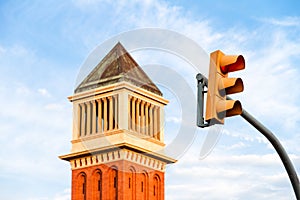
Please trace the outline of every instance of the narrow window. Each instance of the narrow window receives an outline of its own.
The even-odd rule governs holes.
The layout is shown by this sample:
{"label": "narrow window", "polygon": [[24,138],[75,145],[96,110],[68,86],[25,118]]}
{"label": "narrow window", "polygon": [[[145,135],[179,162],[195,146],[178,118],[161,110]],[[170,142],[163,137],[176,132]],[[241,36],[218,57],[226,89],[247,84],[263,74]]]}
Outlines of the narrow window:
{"label": "narrow window", "polygon": [[101,171],[100,171],[96,173],[97,175],[97,188],[98,190],[97,199],[102,200],[102,175]]}
{"label": "narrow window", "polygon": [[154,196],[157,196],[155,198],[156,200],[160,199],[161,192],[160,191],[160,186],[161,188],[160,183],[159,176],[156,176],[154,179]]}
{"label": "narrow window", "polygon": [[102,181],[98,180],[98,191],[101,191],[101,182]]}
{"label": "narrow window", "polygon": [[86,193],[86,185],[85,181],[82,185],[82,194],[85,195]]}
{"label": "narrow window", "polygon": [[129,188],[131,188],[131,178],[129,178]]}
{"label": "narrow window", "polygon": [[111,182],[112,180],[111,184],[112,183],[111,197],[110,199],[114,200],[118,200],[118,171],[115,169],[112,170],[112,175],[111,179],[112,177]]}
{"label": "narrow window", "polygon": [[144,190],[143,180],[141,183],[141,192],[145,191]]}
{"label": "narrow window", "polygon": [[86,175],[83,173],[81,173],[79,177],[79,181],[78,182],[80,190],[78,190],[79,200],[86,200]]}
{"label": "narrow window", "polygon": [[115,176],[114,178],[114,188],[116,188],[117,182],[117,180]]}

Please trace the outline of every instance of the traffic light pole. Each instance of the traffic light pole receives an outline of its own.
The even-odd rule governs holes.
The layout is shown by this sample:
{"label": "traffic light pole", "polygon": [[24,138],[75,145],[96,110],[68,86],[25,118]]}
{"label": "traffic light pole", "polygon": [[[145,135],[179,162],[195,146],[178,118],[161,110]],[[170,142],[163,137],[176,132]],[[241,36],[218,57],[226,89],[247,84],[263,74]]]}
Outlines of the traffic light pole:
{"label": "traffic light pole", "polygon": [[[266,137],[275,149],[279,156],[287,172],[293,188],[297,200],[300,200],[300,185],[298,177],[295,169],[288,155],[283,147],[280,142],[273,133],[244,109],[243,108],[241,115],[243,118],[259,131]],[[198,113],[197,114],[197,126],[204,128],[205,127],[209,126],[209,124],[205,123],[203,117],[203,105],[204,93],[206,93],[205,89],[203,88],[208,86],[208,81],[206,77],[200,73],[196,76],[198,87],[198,98],[197,103],[198,101],[197,109]],[[233,100],[231,98],[227,96],[228,101],[229,100]]]}
{"label": "traffic light pole", "polygon": [[288,155],[278,139],[276,138],[274,134],[261,123],[245,110],[243,109],[241,116],[254,127],[259,131],[268,139],[275,149],[280,157],[287,172],[294,190],[297,200],[300,200],[300,185],[298,177],[294,167]]}
{"label": "traffic light pole", "polygon": [[197,81],[197,85],[198,91],[197,96],[198,94],[197,109],[197,126],[202,128],[210,126],[209,125],[209,123],[205,123],[204,116],[203,118],[204,110],[204,94],[206,93],[205,88],[206,87],[207,87],[208,82],[207,78],[200,73],[196,76]]}

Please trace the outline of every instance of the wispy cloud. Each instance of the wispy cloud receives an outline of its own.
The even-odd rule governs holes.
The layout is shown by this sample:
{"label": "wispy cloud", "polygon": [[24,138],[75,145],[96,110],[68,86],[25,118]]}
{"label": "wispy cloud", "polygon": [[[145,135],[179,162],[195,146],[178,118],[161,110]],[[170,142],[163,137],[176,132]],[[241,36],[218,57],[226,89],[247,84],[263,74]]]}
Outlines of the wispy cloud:
{"label": "wispy cloud", "polygon": [[[51,78],[52,65],[40,58],[32,51],[20,45],[10,46],[2,47],[3,51],[0,54],[0,69],[1,73],[0,100],[0,137],[1,145],[4,150],[0,152],[1,159],[0,164],[0,176],[6,180],[5,189],[2,191],[11,191],[10,185],[13,182],[14,187],[19,187],[23,196],[19,198],[18,194],[13,194],[9,192],[0,194],[0,198],[7,199],[27,199],[35,193],[37,197],[44,193],[47,187],[48,193],[57,189],[52,186],[48,186],[54,183],[64,176],[69,179],[68,170],[56,170],[62,169],[66,163],[59,162],[57,156],[69,150],[68,145],[57,145],[66,141],[70,140],[70,135],[61,133],[71,131],[71,106],[66,99],[61,100],[58,96],[60,88],[53,87],[55,81],[59,80],[59,77]],[[29,180],[24,185],[24,180]],[[53,90],[53,95],[49,93]]]}
{"label": "wispy cloud", "polygon": [[48,90],[44,88],[40,88],[37,90],[39,94],[46,97],[50,97],[51,95],[48,91]]}
{"label": "wispy cloud", "polygon": [[286,16],[288,17],[278,18],[265,18],[259,19],[260,21],[270,24],[278,26],[289,27],[299,27],[300,25],[300,17],[298,16]]}
{"label": "wispy cloud", "polygon": [[[188,193],[188,199],[196,199],[200,197],[204,199],[221,199],[225,197],[231,199],[263,199],[267,198],[286,199],[288,194],[291,199],[293,196],[287,176],[277,154],[267,154],[261,155],[255,154],[233,155],[227,155],[225,151],[222,154],[214,153],[202,161],[196,159],[197,154],[191,153],[196,148],[192,148],[189,153],[185,156],[174,166],[169,167],[167,171],[167,185],[166,185],[168,197],[174,199],[181,199]],[[183,195],[180,191],[185,191]]]}
{"label": "wispy cloud", "polygon": [[71,189],[69,188],[67,189],[66,189],[62,192],[58,194],[55,195],[54,200],[70,200],[71,198]]}

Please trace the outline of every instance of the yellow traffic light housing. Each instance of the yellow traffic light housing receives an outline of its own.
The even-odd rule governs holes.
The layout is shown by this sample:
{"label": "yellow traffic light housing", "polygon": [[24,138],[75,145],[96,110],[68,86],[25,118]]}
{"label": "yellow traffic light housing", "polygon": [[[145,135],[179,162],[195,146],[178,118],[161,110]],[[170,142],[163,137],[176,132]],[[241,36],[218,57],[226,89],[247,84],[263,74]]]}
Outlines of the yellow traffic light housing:
{"label": "yellow traffic light housing", "polygon": [[226,100],[226,95],[235,93],[242,92],[244,88],[242,79],[238,78],[228,78],[228,73],[244,69],[245,67],[245,62],[243,56],[239,55],[226,55],[219,50],[211,53],[210,58],[209,74],[208,83],[207,99],[206,106],[206,115],[205,120],[210,122],[210,124],[224,124],[224,118],[236,115],[240,115],[242,112],[242,107],[240,101],[230,100]]}

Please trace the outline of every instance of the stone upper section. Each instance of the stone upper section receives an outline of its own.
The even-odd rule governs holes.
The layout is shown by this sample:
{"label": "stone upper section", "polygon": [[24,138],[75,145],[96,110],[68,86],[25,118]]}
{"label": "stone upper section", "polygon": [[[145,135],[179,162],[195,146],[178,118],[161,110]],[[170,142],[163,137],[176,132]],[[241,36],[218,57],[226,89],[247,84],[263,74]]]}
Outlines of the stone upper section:
{"label": "stone upper section", "polygon": [[131,56],[119,41],[106,56],[100,62],[90,73],[80,84],[75,90],[74,92],[77,93],[85,91],[103,86],[110,85],[119,82],[125,81],[156,94],[162,96],[161,92],[137,63]]}

